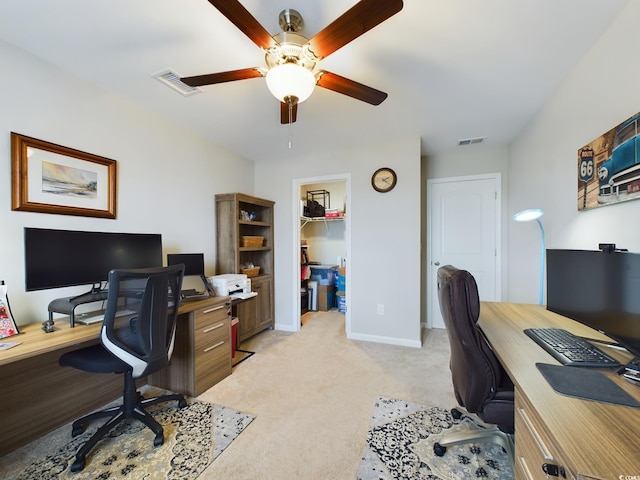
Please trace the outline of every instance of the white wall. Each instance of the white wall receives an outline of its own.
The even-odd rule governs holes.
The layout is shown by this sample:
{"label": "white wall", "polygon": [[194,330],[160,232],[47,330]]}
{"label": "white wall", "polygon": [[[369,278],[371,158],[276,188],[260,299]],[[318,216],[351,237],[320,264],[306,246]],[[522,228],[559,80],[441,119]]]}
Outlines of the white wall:
{"label": "white wall", "polygon": [[[103,90],[60,71],[49,64],[0,41],[0,55],[4,68],[0,81],[0,153],[0,165],[4,174],[4,188],[0,189],[0,217],[2,221],[2,234],[0,238],[0,279],[6,280],[13,312],[19,324],[46,321],[48,303],[54,298],[76,294],[87,290],[87,286],[34,292],[24,292],[24,261],[23,230],[24,226],[78,230],[162,233],[164,253],[181,252],[204,252],[207,274],[214,274],[215,263],[214,194],[241,191],[249,194],[253,192],[253,163],[220,148]],[[10,135],[11,131],[113,159],[118,160],[118,211],[116,220],[11,211],[11,188]]]}
{"label": "white wall", "polygon": [[[637,80],[640,73],[636,43],[637,20],[640,16],[640,2],[631,2],[588,53],[569,74],[555,93],[512,145],[509,153],[510,161],[508,190],[509,202],[508,216],[522,209],[535,207],[544,209],[545,214],[543,218],[548,248],[597,249],[599,242],[612,242],[633,252],[640,252],[640,200],[581,212],[577,211],[577,150],[640,110],[640,91],[637,87]],[[535,222],[524,224],[509,222],[509,301],[535,303],[538,293],[540,234]]]}
{"label": "white wall", "polygon": [[[423,202],[425,206],[428,196],[426,190],[427,180],[432,179],[487,174],[500,173],[502,181],[502,192],[507,192],[509,163],[508,148],[503,146],[493,146],[489,144],[476,144],[456,147],[444,153],[423,159],[423,187],[425,191],[423,195]],[[503,214],[501,229],[502,233],[502,276],[501,280],[502,290],[502,298],[505,299],[508,291],[507,272],[508,262],[506,246],[509,216]],[[427,295],[430,287],[427,276],[429,259],[424,254],[423,275],[424,314],[426,322],[426,307]],[[503,193],[502,198],[502,212],[508,212],[507,203],[507,195]],[[425,221],[423,225],[423,245],[428,241],[428,234]]]}
{"label": "white wall", "polygon": [[[351,208],[348,214],[351,224],[351,256],[347,261],[347,275],[352,289],[348,291],[351,316],[351,338],[415,346],[420,346],[420,221],[421,215],[420,192],[420,144],[418,138],[408,138],[382,144],[364,146],[344,151],[323,152],[297,157],[295,146],[286,158],[256,164],[256,195],[275,201],[275,217],[276,323],[279,328],[293,330],[300,317],[292,303],[299,279],[295,276],[298,246],[294,244],[294,216],[297,212],[292,201],[293,180],[331,175],[351,175]],[[378,167],[391,166],[398,174],[398,183],[393,191],[382,195],[371,188],[371,175]],[[376,304],[385,304],[385,315],[377,315]]]}

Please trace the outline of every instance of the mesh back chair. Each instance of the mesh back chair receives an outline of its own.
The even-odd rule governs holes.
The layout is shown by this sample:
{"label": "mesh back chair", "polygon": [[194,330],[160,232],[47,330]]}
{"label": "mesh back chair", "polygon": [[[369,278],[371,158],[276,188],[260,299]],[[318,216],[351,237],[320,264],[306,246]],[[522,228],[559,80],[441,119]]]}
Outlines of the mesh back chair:
{"label": "mesh back chair", "polygon": [[[449,265],[439,268],[437,274],[439,303],[447,332],[451,349],[450,366],[455,395],[459,405],[470,414],[475,414],[477,420],[484,428],[474,432],[459,432],[448,435],[434,445],[434,452],[440,456],[445,454],[447,446],[488,441],[497,443],[504,447],[513,463],[514,401],[514,387],[477,325],[480,307],[477,285],[473,276],[467,271],[457,269]],[[451,414],[458,418],[463,414],[455,408]]]}
{"label": "mesh back chair", "polygon": [[155,433],[154,446],[162,445],[164,439],[162,426],[146,411],[144,407],[176,399],[180,408],[187,406],[184,396],[176,394],[146,399],[136,390],[135,380],[160,370],[168,365],[173,349],[181,287],[185,266],[181,264],[176,266],[130,270],[112,270],[109,274],[109,289],[106,310],[100,334],[101,343],[63,354],[59,360],[60,365],[73,367],[86,372],[123,374],[124,379],[123,400],[121,405],[92,413],[74,422],[72,428],[72,437],[83,433],[86,424],[96,419],[105,417],[109,418],[78,451],[71,470],[75,472],[84,469],[86,456],[95,445],[123,420],[131,418],[140,420]]}

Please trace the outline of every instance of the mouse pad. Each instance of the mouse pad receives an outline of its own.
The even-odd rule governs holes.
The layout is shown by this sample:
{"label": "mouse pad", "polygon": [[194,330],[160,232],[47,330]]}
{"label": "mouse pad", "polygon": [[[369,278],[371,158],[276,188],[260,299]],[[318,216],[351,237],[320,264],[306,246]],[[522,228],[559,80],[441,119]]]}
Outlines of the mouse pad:
{"label": "mouse pad", "polygon": [[562,394],[579,398],[626,406],[640,408],[640,404],[624,390],[601,372],[591,369],[541,363],[536,363],[536,366],[554,390]]}

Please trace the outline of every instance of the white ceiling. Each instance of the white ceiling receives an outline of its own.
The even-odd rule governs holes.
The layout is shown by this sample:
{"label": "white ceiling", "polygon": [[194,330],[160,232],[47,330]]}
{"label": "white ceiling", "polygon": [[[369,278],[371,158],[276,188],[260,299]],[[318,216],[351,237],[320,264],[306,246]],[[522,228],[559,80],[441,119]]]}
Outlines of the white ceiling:
{"label": "white ceiling", "polygon": [[[403,10],[322,61],[320,67],[389,93],[387,100],[376,107],[319,87],[310,98],[299,106],[297,122],[293,125],[293,148],[288,150],[288,127],[279,123],[279,103],[268,92],[264,77],[204,87],[200,94],[184,97],[151,77],[165,68],[187,76],[265,65],[263,52],[205,0],[1,0],[0,5],[0,38],[69,72],[119,94],[253,161],[409,136],[420,136],[424,155],[455,148],[459,139],[487,136],[486,144],[505,145],[523,128],[568,73],[630,0],[405,0]],[[305,20],[304,36],[311,37],[355,4],[356,0],[240,0],[270,33],[279,33],[278,13],[285,8],[297,9]]]}

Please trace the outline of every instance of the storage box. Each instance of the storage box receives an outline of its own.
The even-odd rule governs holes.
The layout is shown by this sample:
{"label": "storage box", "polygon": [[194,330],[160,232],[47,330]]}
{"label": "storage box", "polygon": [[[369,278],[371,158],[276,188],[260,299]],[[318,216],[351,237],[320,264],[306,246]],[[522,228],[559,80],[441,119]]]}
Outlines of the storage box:
{"label": "storage box", "polygon": [[241,239],[241,246],[244,247],[263,247],[264,237],[260,236],[242,236]]}
{"label": "storage box", "polygon": [[237,333],[239,320],[237,317],[233,317],[231,325],[232,325],[232,337],[231,346],[232,358],[234,358],[235,357],[237,341]]}
{"label": "storage box", "polygon": [[318,310],[323,311],[327,311],[334,308],[335,300],[334,285],[320,285],[318,288]]}
{"label": "storage box", "polygon": [[332,285],[332,287],[335,283],[334,276],[334,270],[338,266],[328,265],[310,265],[311,270],[311,274],[310,278],[318,281],[319,285],[323,286]]}
{"label": "storage box", "polygon": [[346,293],[343,291],[338,291],[337,293],[336,291],[337,308],[340,313],[346,313]]}
{"label": "storage box", "polygon": [[340,267],[336,270],[338,271],[337,282],[337,287],[338,291],[346,291],[346,267]]}

